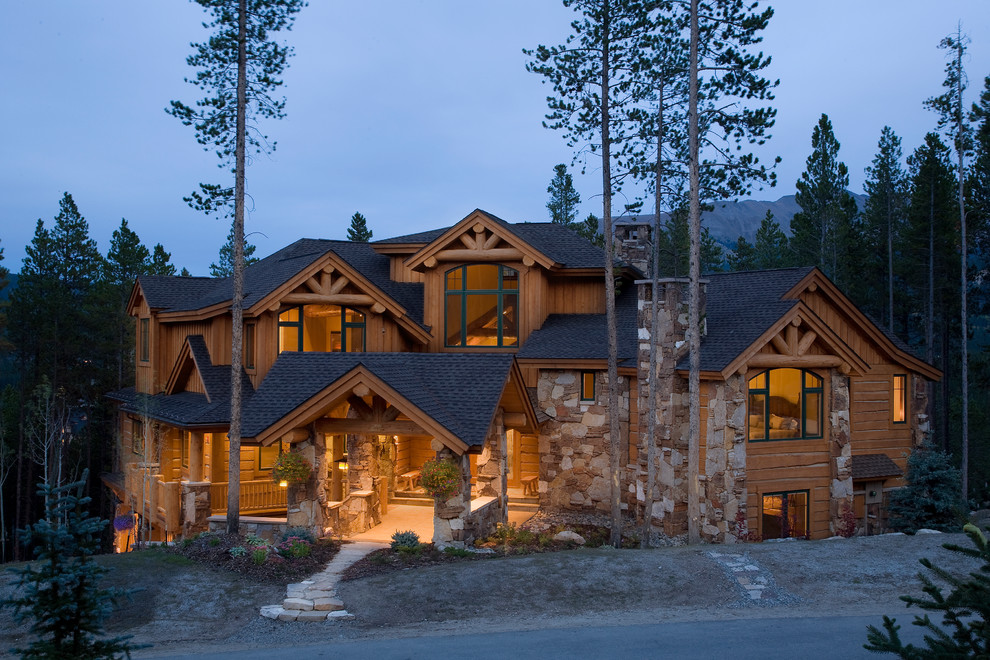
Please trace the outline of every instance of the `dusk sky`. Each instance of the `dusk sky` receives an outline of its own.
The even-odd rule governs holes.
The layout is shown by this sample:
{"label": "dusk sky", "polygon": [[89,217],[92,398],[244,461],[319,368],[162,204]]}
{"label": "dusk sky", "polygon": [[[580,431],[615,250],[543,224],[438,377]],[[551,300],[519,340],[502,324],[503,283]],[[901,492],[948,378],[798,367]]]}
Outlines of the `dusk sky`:
{"label": "dusk sky", "polygon": [[[523,49],[563,42],[574,14],[557,0],[338,2],[311,0],[290,31],[279,36],[296,49],[285,76],[286,119],[262,123],[261,130],[279,143],[274,155],[256,157],[247,171],[249,206],[246,229],[262,257],[301,237],[344,239],[353,212],[362,211],[377,239],[453,224],[478,207],[511,221],[548,221],[546,189],[556,163],[571,163],[572,154],[559,134],[541,127],[548,88],[526,70]],[[185,62],[192,42],[207,39],[201,7],[181,0],[48,0],[41,2],[4,1],[0,56],[5,63],[5,100],[0,106],[0,121],[7,129],[0,161],[0,242],[8,269],[18,272],[38,217],[50,227],[63,192],[71,192],[103,254],[122,217],[149,247],[162,242],[177,266],[205,276],[228,232],[229,222],[195,212],[182,201],[201,182],[226,182],[231,175],[195,141],[194,132],[163,111],[172,98],[192,104],[202,93],[182,80],[196,74]],[[985,0],[779,0],[762,48],[774,58],[768,77],[779,78],[777,123],[764,159],[782,156],[776,188],[754,192],[756,200],[791,195],[809,154],[811,132],[822,112],[830,115],[854,192],[860,192],[883,125],[890,125],[903,140],[905,156],[917,147],[937,120],[921,103],[941,91],[946,54],[936,45],[960,23],[972,41],[965,65],[970,82],[967,99],[975,101],[990,70],[990,3]],[[601,213],[599,169],[592,161],[583,177],[574,169],[584,214]]]}

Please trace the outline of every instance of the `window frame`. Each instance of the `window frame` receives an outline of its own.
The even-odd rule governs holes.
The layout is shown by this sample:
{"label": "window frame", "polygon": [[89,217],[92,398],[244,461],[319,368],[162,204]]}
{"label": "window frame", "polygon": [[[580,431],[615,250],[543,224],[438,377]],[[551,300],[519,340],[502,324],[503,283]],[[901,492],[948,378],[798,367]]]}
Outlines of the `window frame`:
{"label": "window frame", "polygon": [[[907,424],[910,416],[909,407],[909,375],[905,373],[900,374],[893,374],[891,381],[891,412],[890,423],[897,427]],[[900,391],[901,412],[904,419],[897,420],[898,384],[898,380],[902,381],[903,385]]]}
{"label": "window frame", "polygon": [[256,348],[257,324],[253,322],[244,324],[243,347],[244,368],[249,371],[256,369],[256,362],[255,358]]}
{"label": "window frame", "polygon": [[[444,301],[443,335],[445,348],[491,349],[496,348],[518,348],[520,344],[520,311],[521,274],[518,269],[499,263],[468,263],[453,267],[443,273]],[[472,295],[492,295],[496,296],[497,342],[493,345],[468,345],[467,320],[467,298]],[[492,266],[497,268],[498,281],[496,289],[467,289],[467,269],[477,266]],[[507,294],[516,296],[515,315],[516,334],[514,342],[510,344],[505,343],[504,328],[504,301]],[[448,300],[452,297],[458,297],[460,301],[460,343],[454,344],[448,343],[449,335],[449,309]],[[461,289],[450,289],[448,283],[449,275],[456,271],[461,271]],[[505,288],[503,283],[507,270],[515,274],[516,288],[512,289]]]}
{"label": "window frame", "polygon": [[144,447],[145,443],[144,432],[144,421],[132,418],[131,419],[131,452],[144,457]]}
{"label": "window frame", "polygon": [[[365,352],[367,348],[367,314],[357,308],[340,305],[332,305],[340,309],[341,319],[341,351],[321,351],[324,352]],[[276,329],[275,338],[277,355],[284,351],[280,348],[281,340],[281,332],[283,328],[297,328],[297,352],[322,352],[320,351],[305,351],[304,346],[304,333],[305,315],[304,310],[305,304],[291,306],[276,312]],[[362,329],[362,339],[360,351],[348,351],[348,330],[358,329]],[[281,315],[293,309],[297,310],[299,317],[299,321],[282,321]],[[360,316],[362,320],[359,322],[347,321],[347,312],[352,312]]]}
{"label": "window frame", "polygon": [[[751,403],[754,394],[763,396],[763,405],[764,433],[763,437],[751,438],[751,428],[747,422],[747,442],[766,442],[816,440],[824,438],[825,432],[825,378],[812,370],[793,367],[780,367],[762,370],[746,379],[747,389],[746,405],[747,421],[752,414]],[[801,384],[800,403],[801,408],[800,423],[800,435],[793,437],[771,438],[770,407],[771,390],[770,385],[770,373],[774,370],[792,369],[799,372]],[[808,409],[807,402],[809,394],[818,394],[818,411],[819,432],[815,435],[808,435],[807,431]],[[765,376],[765,387],[759,388],[750,387],[750,383],[761,375]],[[822,384],[817,387],[807,387],[807,375],[813,376]]]}
{"label": "window frame", "polygon": [[139,358],[141,362],[150,362],[150,318],[139,318]]}
{"label": "window frame", "polygon": [[[593,402],[596,400],[597,388],[597,372],[585,370],[581,371],[580,394],[580,401],[585,402]],[[589,391],[589,377],[590,379],[590,394]]]}
{"label": "window frame", "polygon": [[[778,538],[810,538],[811,534],[810,523],[810,512],[812,504],[810,489],[793,489],[795,490],[776,491],[760,493],[760,538],[763,540]],[[805,534],[800,536],[793,536],[767,537],[763,522],[765,515],[764,510],[765,498],[769,496],[782,496],[786,497],[795,494],[804,494],[805,498],[804,524]]]}

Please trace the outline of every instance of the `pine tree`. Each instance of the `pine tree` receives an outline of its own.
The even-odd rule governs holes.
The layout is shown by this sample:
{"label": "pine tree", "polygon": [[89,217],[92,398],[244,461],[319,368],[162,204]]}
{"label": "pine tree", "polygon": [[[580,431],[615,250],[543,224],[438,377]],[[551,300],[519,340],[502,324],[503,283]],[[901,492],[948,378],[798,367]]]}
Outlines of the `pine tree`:
{"label": "pine tree", "polygon": [[604,247],[604,235],[599,231],[600,223],[600,219],[592,213],[587,216],[582,222],[577,223],[575,231],[581,236],[595,245],[599,247]]}
{"label": "pine tree", "polygon": [[112,349],[116,359],[116,389],[122,388],[133,378],[134,323],[127,314],[126,305],[137,277],[148,272],[150,263],[150,252],[141,242],[137,234],[129,228],[126,219],[122,219],[120,227],[114,231],[105,262],[103,281],[108,297],[107,312],[115,331],[115,343]]}
{"label": "pine tree", "polygon": [[[234,273],[234,259],[235,255],[234,238],[234,229],[231,228],[226,241],[219,251],[218,257],[218,261],[210,264],[210,275],[213,277],[231,277]],[[253,256],[257,247],[245,241],[243,243],[243,253],[244,265],[247,266],[257,262],[259,258]]]}
{"label": "pine tree", "polygon": [[[901,600],[927,611],[944,615],[941,626],[931,620],[928,614],[914,617],[913,624],[925,629],[924,647],[903,643],[898,633],[900,627],[892,617],[883,616],[883,631],[874,626],[868,626],[866,649],[873,652],[897,654],[901,658],[913,660],[927,660],[931,658],[985,658],[990,656],[990,584],[986,576],[990,573],[990,547],[983,532],[974,524],[965,524],[963,530],[975,547],[967,548],[951,543],[942,544],[944,548],[983,561],[982,567],[966,576],[957,576],[937,566],[925,557],[919,561],[932,575],[919,574],[927,599],[901,595]],[[948,594],[943,594],[943,583],[952,589]]]}
{"label": "pine tree", "polygon": [[146,274],[155,275],[159,275],[172,276],[176,275],[176,268],[170,261],[171,257],[171,253],[167,252],[159,242],[153,247],[150,264]]}
{"label": "pine tree", "polygon": [[946,531],[958,531],[963,504],[960,498],[960,471],[953,466],[949,455],[934,448],[927,442],[909,455],[908,461],[907,486],[891,492],[888,508],[888,523],[893,530],[911,533],[924,528]]}
{"label": "pine tree", "polygon": [[365,243],[369,242],[373,234],[372,230],[368,229],[366,218],[359,212],[355,212],[351,219],[351,224],[347,231],[347,240],[354,242],[360,242]]}
{"label": "pine tree", "polygon": [[[178,101],[172,101],[168,112],[196,130],[197,141],[215,147],[222,168],[229,167],[233,160],[234,188],[205,183],[186,200],[191,206],[208,214],[228,212],[233,203],[233,221],[230,239],[232,250],[232,273],[231,410],[229,431],[227,532],[238,533],[239,526],[241,395],[243,353],[243,304],[246,243],[244,225],[246,152],[250,148],[258,152],[274,151],[275,143],[256,130],[247,131],[248,123],[254,124],[258,118],[280,118],[284,116],[285,100],[272,97],[283,82],[277,77],[283,73],[292,50],[270,39],[271,34],[291,28],[295,15],[305,4],[305,0],[194,0],[212,14],[212,22],[204,25],[215,30],[208,41],[193,45],[196,52],[186,60],[189,65],[198,69],[194,84],[208,96],[196,103],[197,110]],[[223,254],[218,269],[226,268]]]}
{"label": "pine tree", "polygon": [[746,271],[756,269],[756,251],[754,245],[748,242],[743,236],[739,236],[736,243],[735,250],[727,256],[728,271]]}
{"label": "pine tree", "polygon": [[567,172],[566,164],[559,164],[554,167],[555,174],[547,189],[550,194],[550,198],[546,205],[553,223],[571,225],[575,223],[580,202],[580,196],[574,188],[572,175]]}
{"label": "pine tree", "polygon": [[795,214],[791,221],[791,247],[798,265],[817,266],[844,290],[849,290],[854,282],[854,261],[847,256],[857,243],[854,222],[857,212],[855,200],[848,191],[849,179],[847,166],[838,160],[839,142],[835,139],[831,122],[823,113],[812,133],[812,152],[806,163],[806,169],[798,182],[795,200],[802,210]]}
{"label": "pine tree", "polygon": [[786,234],[775,220],[772,212],[768,210],[756,233],[754,248],[754,264],[756,269],[770,269],[786,267],[790,264],[791,258],[788,239]]}
{"label": "pine tree", "polygon": [[[6,310],[9,305],[9,300],[0,300],[0,358],[2,358],[3,354],[12,349],[13,345],[9,341],[6,336],[7,316]],[[2,263],[4,259],[4,248],[0,245],[0,293],[9,285],[9,271]]]}
{"label": "pine tree", "polygon": [[58,488],[44,487],[38,492],[47,501],[45,517],[20,533],[22,542],[34,546],[37,561],[14,570],[21,594],[0,603],[14,608],[17,621],[32,619],[31,632],[38,638],[27,647],[13,650],[24,658],[68,658],[79,659],[114,658],[138,648],[127,641],[130,636],[102,639],[103,623],[121,592],[99,587],[100,577],[109,570],[93,562],[92,556],[99,551],[101,533],[107,522],[90,516],[85,510],[90,498],[81,496],[89,471],[84,471],[82,480]]}
{"label": "pine tree", "polygon": [[[881,316],[886,322],[889,332],[894,333],[894,302],[895,280],[894,266],[895,248],[902,231],[907,204],[907,177],[900,163],[902,158],[901,141],[889,126],[884,126],[878,145],[878,151],[870,166],[866,168],[866,180],[864,186],[867,197],[863,214],[863,236],[866,260],[863,265],[866,271],[862,280],[870,286],[862,303],[871,312],[883,311]],[[881,307],[876,304],[882,299],[887,303]],[[882,282],[884,287],[877,286]]]}

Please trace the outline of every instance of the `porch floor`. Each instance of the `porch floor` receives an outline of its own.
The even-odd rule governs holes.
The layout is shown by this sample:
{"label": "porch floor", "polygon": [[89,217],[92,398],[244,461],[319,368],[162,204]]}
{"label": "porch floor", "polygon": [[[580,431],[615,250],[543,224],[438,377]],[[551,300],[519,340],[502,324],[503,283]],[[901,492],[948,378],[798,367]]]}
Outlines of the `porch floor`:
{"label": "porch floor", "polygon": [[[411,530],[417,533],[422,542],[431,542],[433,535],[433,506],[425,506],[390,504],[388,508],[388,513],[382,517],[382,522],[368,531],[347,537],[350,541],[369,541],[389,543],[393,534],[398,531],[404,531]],[[518,525],[526,521],[533,515],[533,511],[515,511],[510,508],[508,515],[509,522]]]}

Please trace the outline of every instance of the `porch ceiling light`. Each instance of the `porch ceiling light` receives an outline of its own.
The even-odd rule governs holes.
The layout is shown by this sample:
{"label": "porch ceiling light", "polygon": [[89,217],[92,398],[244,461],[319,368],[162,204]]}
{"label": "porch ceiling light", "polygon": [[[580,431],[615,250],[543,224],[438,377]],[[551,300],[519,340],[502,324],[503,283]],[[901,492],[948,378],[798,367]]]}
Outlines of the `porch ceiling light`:
{"label": "porch ceiling light", "polygon": [[287,488],[288,486],[288,481],[283,479],[279,482],[279,486],[282,488]]}

